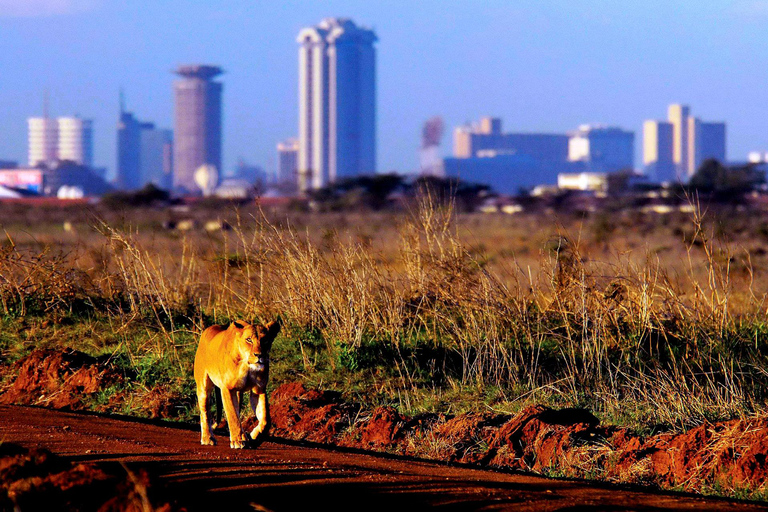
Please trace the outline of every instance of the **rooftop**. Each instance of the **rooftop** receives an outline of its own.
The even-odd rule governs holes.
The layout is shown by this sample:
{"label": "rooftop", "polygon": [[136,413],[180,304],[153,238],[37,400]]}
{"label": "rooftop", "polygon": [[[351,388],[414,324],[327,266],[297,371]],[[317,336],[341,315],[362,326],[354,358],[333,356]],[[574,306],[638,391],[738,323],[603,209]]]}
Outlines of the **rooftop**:
{"label": "rooftop", "polygon": [[174,71],[177,75],[188,78],[198,78],[208,80],[223,73],[223,70],[219,67],[211,65],[181,65]]}

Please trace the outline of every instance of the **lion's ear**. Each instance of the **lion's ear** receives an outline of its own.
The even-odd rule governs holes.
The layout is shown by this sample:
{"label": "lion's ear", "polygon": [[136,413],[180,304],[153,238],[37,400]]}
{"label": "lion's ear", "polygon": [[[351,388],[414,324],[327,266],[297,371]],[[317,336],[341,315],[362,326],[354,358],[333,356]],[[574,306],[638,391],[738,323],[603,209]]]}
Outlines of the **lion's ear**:
{"label": "lion's ear", "polygon": [[262,347],[266,347],[265,350],[270,350],[272,343],[281,329],[282,322],[279,316],[275,321],[264,324],[263,328],[264,332],[264,335],[261,341]]}

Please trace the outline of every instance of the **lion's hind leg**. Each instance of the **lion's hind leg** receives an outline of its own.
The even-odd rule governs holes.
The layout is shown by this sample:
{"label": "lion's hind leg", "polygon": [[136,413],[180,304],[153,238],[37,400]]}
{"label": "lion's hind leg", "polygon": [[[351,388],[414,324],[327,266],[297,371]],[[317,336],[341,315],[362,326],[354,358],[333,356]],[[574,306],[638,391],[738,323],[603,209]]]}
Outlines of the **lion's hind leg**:
{"label": "lion's hind leg", "polygon": [[209,415],[209,401],[210,395],[213,390],[214,386],[209,376],[205,375],[201,380],[197,382],[197,393],[201,430],[201,445],[215,445],[216,441],[211,432],[211,427]]}

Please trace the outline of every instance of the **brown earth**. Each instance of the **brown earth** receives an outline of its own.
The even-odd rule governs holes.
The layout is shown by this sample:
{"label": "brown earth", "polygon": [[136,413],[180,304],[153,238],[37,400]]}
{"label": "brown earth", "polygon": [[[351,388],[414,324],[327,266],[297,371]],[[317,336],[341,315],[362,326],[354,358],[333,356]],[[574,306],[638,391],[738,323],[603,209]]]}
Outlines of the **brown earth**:
{"label": "brown earth", "polygon": [[[763,505],[671,493],[657,493],[584,482],[550,479],[507,471],[492,471],[354,451],[321,448],[317,445],[270,439],[256,449],[232,450],[224,443],[214,447],[199,446],[199,431],[194,426],[147,420],[109,417],[101,415],[59,411],[35,407],[2,405],[0,409],[0,440],[29,448],[43,448],[55,454],[70,467],[122,468],[123,480],[128,471],[135,475],[145,472],[147,481],[163,491],[161,503],[173,503],[190,511],[231,510],[285,511],[314,509],[339,511],[350,510],[421,510],[428,507],[437,507],[447,510],[512,510],[516,511],[585,510],[659,511],[668,510],[739,511],[768,510]],[[117,496],[121,492],[107,476],[103,487],[82,487],[82,493],[113,492]],[[97,473],[85,478],[101,482],[101,475]],[[27,509],[60,509],[64,506]]]}
{"label": "brown earth", "polygon": [[[584,409],[567,409],[555,410],[539,405],[528,407],[516,415],[468,414],[452,417],[428,414],[413,418],[402,417],[395,409],[382,407],[366,412],[357,404],[344,403],[338,393],[306,389],[301,383],[293,382],[278,387],[272,394],[271,416],[274,435],[297,440],[306,439],[326,444],[384,451],[397,454],[542,473],[555,472],[561,476],[601,478],[611,482],[648,484],[699,492],[714,488],[737,491],[742,489],[765,490],[768,483],[768,417],[704,424],[682,434],[662,434],[645,438],[631,433],[628,429],[602,425],[594,415]],[[249,428],[255,426],[252,419],[246,422]]]}
{"label": "brown earth", "polygon": [[3,443],[0,447],[0,510],[64,510],[68,511],[95,510],[102,512],[139,512],[147,509],[166,512],[180,509],[157,499],[155,489],[151,489],[147,473],[141,469],[136,473],[130,472],[114,463],[76,463],[55,455],[43,448],[28,449],[12,443]]}
{"label": "brown earth", "polygon": [[[746,490],[765,492],[768,485],[768,417],[704,424],[684,433],[640,437],[623,428],[602,425],[590,412],[580,409],[555,410],[539,405],[529,407],[514,416],[490,414],[467,414],[454,417],[432,414],[406,418],[392,408],[380,407],[370,411],[357,404],[344,402],[338,392],[308,389],[300,382],[289,382],[273,390],[270,401],[271,433],[282,438],[351,448],[382,451],[399,455],[580,478],[600,479],[615,483],[647,484],[696,492],[718,489],[722,492]],[[0,403],[39,404],[71,410],[86,408],[88,397],[104,387],[124,378],[106,362],[75,351],[38,350],[17,363],[18,377],[0,398]],[[184,398],[166,396],[160,388],[146,391],[142,404],[151,417],[173,417],[175,402]],[[254,427],[254,417],[243,421],[248,431]]]}
{"label": "brown earth", "polygon": [[17,362],[14,369],[17,376],[11,386],[0,397],[0,403],[9,404],[18,404],[41,405],[61,409],[75,410],[87,408],[84,399],[96,394],[100,390],[121,381],[124,377],[103,359],[97,359],[79,351],[68,349],[63,350],[39,349]]}

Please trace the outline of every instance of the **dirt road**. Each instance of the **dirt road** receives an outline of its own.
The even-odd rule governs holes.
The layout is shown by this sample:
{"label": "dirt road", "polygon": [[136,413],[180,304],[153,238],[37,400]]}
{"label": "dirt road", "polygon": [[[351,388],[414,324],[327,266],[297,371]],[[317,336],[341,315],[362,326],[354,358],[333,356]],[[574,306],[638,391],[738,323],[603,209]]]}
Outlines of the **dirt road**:
{"label": "dirt road", "polygon": [[728,511],[768,510],[761,505],[669,494],[660,494],[524,475],[448,466],[420,461],[398,459],[365,453],[353,453],[292,444],[277,440],[263,443],[257,450],[230,451],[226,438],[219,436],[220,446],[200,447],[198,433],[192,426],[70,413],[30,407],[0,406],[0,441],[16,443],[26,447],[42,447],[76,461],[119,461],[129,468],[145,468],[153,478],[163,482],[176,498],[191,511],[219,509],[226,502],[228,510],[306,510],[312,508],[324,510],[417,510],[430,507],[452,510],[694,510]]}

